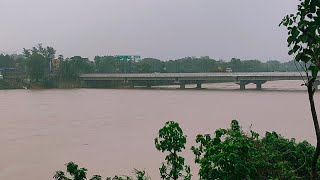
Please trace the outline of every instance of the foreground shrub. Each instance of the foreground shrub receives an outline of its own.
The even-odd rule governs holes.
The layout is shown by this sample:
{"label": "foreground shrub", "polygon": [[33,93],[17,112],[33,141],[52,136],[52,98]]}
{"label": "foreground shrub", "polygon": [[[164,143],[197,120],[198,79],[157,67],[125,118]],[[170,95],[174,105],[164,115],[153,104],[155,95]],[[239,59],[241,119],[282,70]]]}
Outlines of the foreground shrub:
{"label": "foreground shrub", "polygon": [[191,178],[190,167],[184,164],[184,158],[177,153],[180,153],[185,147],[186,141],[186,137],[183,133],[183,132],[178,123],[171,121],[170,121],[166,123],[164,127],[160,129],[158,133],[159,137],[155,138],[155,145],[157,149],[158,150],[162,152],[168,152],[168,155],[165,157],[166,163],[162,163],[162,165],[160,169],[160,174],[162,179],[171,180],[169,179],[177,180],[178,178],[182,178],[186,180],[190,180]]}
{"label": "foreground shrub", "polygon": [[[195,156],[195,163],[199,164],[200,168],[198,173],[201,180],[240,180],[244,179],[267,180],[283,180],[310,179],[311,163],[315,147],[305,141],[298,143],[293,139],[287,139],[283,137],[275,132],[267,132],[263,138],[257,133],[251,130],[248,132],[244,132],[237,121],[233,120],[229,128],[225,129],[217,129],[214,136],[207,134],[197,136],[196,141],[198,145],[191,148]],[[191,180],[190,166],[185,165],[183,157],[178,154],[185,148],[186,138],[178,123],[169,121],[159,131],[158,137],[154,139],[157,150],[167,153],[165,161],[159,169],[160,171],[161,179],[169,180],[171,179],[176,180],[180,179]],[[57,171],[53,177],[57,180],[87,180],[87,169],[81,168],[73,162],[68,162],[66,173],[62,171]],[[105,178],[107,180],[151,180],[145,171],[134,170],[135,177],[125,176],[117,176]],[[102,180],[101,175],[95,175],[88,180]]]}
{"label": "foreground shrub", "polygon": [[[56,180],[87,180],[87,169],[83,168],[81,168],[76,164],[74,162],[70,162],[66,164],[67,168],[67,172],[65,173],[62,171],[56,171],[56,172],[53,177]],[[129,176],[121,176],[107,177],[106,180],[150,180],[150,178],[146,172],[135,169],[134,170],[135,178],[133,178]],[[88,180],[102,180],[102,177],[99,175],[94,175],[93,177]]]}
{"label": "foreground shrub", "polygon": [[229,129],[217,129],[215,132],[215,137],[211,137],[209,134],[197,136],[196,141],[200,145],[197,147],[193,147],[191,148],[195,156],[195,162],[200,165],[199,175],[201,179],[207,180],[216,179],[232,180],[243,179],[310,179],[310,168],[312,156],[315,148],[307,142],[296,143],[294,139],[286,139],[274,132],[267,132],[264,138],[259,138],[259,134],[251,130],[250,133],[244,133],[237,120],[233,120]]}

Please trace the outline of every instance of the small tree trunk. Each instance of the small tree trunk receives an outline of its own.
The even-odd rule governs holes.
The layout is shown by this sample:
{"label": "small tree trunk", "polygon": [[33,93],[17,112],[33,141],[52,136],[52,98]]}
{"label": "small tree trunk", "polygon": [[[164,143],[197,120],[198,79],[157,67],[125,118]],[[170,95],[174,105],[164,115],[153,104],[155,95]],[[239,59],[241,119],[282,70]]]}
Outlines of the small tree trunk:
{"label": "small tree trunk", "polygon": [[173,180],[177,180],[178,179],[177,164],[177,155],[175,150],[174,152],[174,160],[172,165],[173,171]]}
{"label": "small tree trunk", "polygon": [[314,124],[316,135],[317,143],[315,152],[312,159],[311,170],[311,178],[312,180],[316,180],[317,178],[317,161],[320,154],[320,131],[318,119],[314,101],[314,95],[313,84],[315,84],[311,81],[312,82],[309,82],[307,86],[308,90],[309,100],[312,116]]}

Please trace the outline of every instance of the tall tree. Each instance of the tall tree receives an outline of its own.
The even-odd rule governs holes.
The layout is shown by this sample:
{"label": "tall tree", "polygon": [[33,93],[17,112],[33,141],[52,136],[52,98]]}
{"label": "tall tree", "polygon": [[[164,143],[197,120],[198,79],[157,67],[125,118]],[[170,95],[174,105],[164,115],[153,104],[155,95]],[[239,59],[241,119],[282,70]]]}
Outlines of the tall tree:
{"label": "tall tree", "polygon": [[119,60],[112,56],[97,56],[94,58],[96,70],[99,73],[113,73],[117,71],[117,64]]}
{"label": "tall tree", "polygon": [[37,46],[33,47],[30,49],[23,49],[23,53],[25,57],[27,60],[27,71],[29,76],[33,79],[35,78],[36,81],[38,81],[42,78],[50,74],[51,72],[51,61],[54,59],[56,51],[53,47],[48,46],[43,48],[42,44],[38,44]]}
{"label": "tall tree", "polygon": [[59,69],[58,70],[58,74],[61,76],[65,79],[70,79],[68,80],[75,79],[80,75],[78,74],[87,73],[93,73],[94,71],[94,62],[90,61],[88,58],[84,58],[80,56],[75,56],[73,57],[65,59],[67,60],[60,61]]}
{"label": "tall tree", "polygon": [[15,61],[13,57],[7,54],[0,54],[0,68],[11,68],[15,67]]}
{"label": "tall tree", "polygon": [[[158,170],[160,170],[161,178],[164,179],[169,180],[171,179],[176,180],[181,177],[185,180],[190,180],[191,178],[190,170],[190,166],[184,165],[184,158],[177,153],[180,153],[185,147],[186,141],[186,137],[183,133],[183,132],[178,123],[171,121],[170,121],[166,123],[164,127],[159,130],[159,137],[155,138],[155,145],[158,150],[162,152],[168,151],[166,152],[170,153],[165,158],[167,162],[166,163],[162,163],[162,167]],[[185,175],[182,174],[183,171],[185,171]]]}
{"label": "tall tree", "polygon": [[307,77],[304,84],[307,87],[310,106],[314,126],[316,134],[317,143],[315,152],[312,161],[311,171],[312,179],[317,179],[317,167],[316,167],[319,155],[320,155],[320,129],[315,106],[314,99],[314,95],[315,91],[314,84],[316,80],[320,66],[320,23],[320,0],[300,0],[300,4],[298,6],[298,10],[296,14],[292,14],[285,16],[280,24],[286,27],[289,35],[287,40],[289,49],[290,49],[288,55],[295,55],[295,60],[303,63],[304,70]]}
{"label": "tall tree", "polygon": [[44,56],[40,55],[42,54],[35,53],[30,56],[27,61],[27,72],[31,79],[37,82],[43,79],[45,75],[45,70],[46,64]]}

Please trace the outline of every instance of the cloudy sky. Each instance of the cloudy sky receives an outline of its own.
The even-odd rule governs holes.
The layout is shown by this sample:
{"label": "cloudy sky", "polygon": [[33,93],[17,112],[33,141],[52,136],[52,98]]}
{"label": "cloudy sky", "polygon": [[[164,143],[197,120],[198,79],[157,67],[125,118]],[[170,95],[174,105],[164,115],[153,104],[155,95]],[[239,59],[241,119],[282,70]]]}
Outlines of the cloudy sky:
{"label": "cloudy sky", "polygon": [[287,54],[286,38],[287,34],[284,27],[278,27],[279,22],[286,14],[295,12],[299,0],[0,0],[0,53],[4,52],[8,53],[21,52],[23,48],[30,48],[39,43],[52,46],[58,50],[57,54],[62,54],[66,57],[76,55],[92,58],[96,55],[140,55],[144,57],[153,57],[166,60],[189,56],[209,56],[215,59],[229,59],[233,57],[244,59],[259,59],[264,61],[268,59],[277,59],[281,61],[287,61],[291,59]]}

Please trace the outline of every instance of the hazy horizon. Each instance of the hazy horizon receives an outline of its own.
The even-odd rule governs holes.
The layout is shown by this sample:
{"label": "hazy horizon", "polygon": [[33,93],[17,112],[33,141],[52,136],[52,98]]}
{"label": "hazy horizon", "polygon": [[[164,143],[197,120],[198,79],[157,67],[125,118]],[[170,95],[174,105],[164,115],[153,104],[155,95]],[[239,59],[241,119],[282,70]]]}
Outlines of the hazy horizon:
{"label": "hazy horizon", "polygon": [[163,0],[159,1],[153,0],[93,0],[89,1],[83,0],[70,0],[66,1],[60,0],[51,1],[47,0],[30,0],[26,1],[16,0],[0,0],[0,19],[3,24],[0,35],[0,53],[21,53],[23,48],[30,48],[40,43],[44,45],[52,46],[58,51],[57,55],[62,54],[66,57],[78,55],[91,58],[97,55],[140,55],[144,57],[152,57],[164,60],[175,59],[190,56],[209,56],[214,59],[221,59],[228,60],[233,57],[244,59],[258,59],[262,61],[273,59],[284,62],[292,59],[287,53],[287,33],[285,27],[278,27],[280,20],[287,14],[295,12],[298,1],[286,0],[277,1],[273,0],[266,1],[258,0],[244,0],[240,2],[236,0],[224,1],[204,0],[200,1],[184,0]]}

